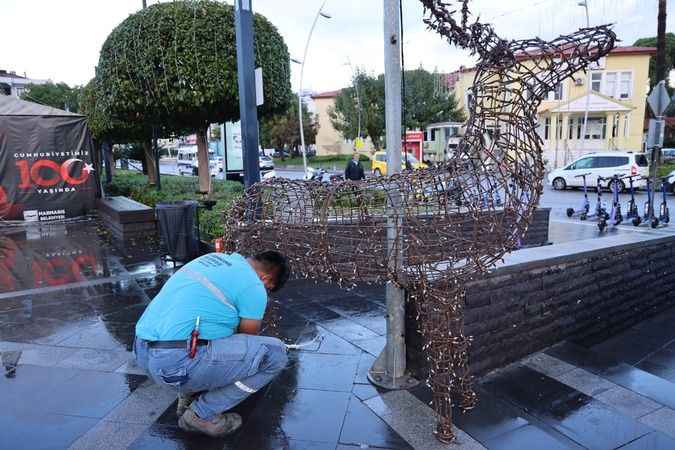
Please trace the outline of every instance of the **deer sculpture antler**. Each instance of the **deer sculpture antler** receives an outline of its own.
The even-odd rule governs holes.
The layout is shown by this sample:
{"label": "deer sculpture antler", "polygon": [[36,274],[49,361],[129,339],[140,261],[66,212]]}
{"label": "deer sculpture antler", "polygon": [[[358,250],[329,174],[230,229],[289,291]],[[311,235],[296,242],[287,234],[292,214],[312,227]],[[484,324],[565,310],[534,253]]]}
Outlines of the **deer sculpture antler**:
{"label": "deer sculpture antler", "polygon": [[545,95],[565,79],[608,53],[614,46],[615,36],[608,26],[590,27],[549,42],[538,39],[508,41],[498,37],[490,25],[471,20],[467,0],[458,2],[461,20],[455,21],[456,10],[450,10],[451,3],[440,0],[420,0],[426,11],[425,23],[451,43],[470,50],[478,59],[469,104],[465,136],[452,157],[441,166],[356,182],[346,181],[334,184],[276,179],[253,185],[225,216],[225,236],[229,249],[247,252],[275,248],[288,255],[299,275],[348,285],[361,281],[392,281],[407,290],[410,303],[416,310],[417,326],[424,339],[430,371],[427,381],[433,391],[433,405],[439,416],[436,437],[443,442],[452,441],[452,402],[469,409],[475,402],[468,363],[470,339],[463,335],[462,309],[465,283],[484,272],[520,243],[540,197],[544,172],[540,139],[537,133],[537,109]]}

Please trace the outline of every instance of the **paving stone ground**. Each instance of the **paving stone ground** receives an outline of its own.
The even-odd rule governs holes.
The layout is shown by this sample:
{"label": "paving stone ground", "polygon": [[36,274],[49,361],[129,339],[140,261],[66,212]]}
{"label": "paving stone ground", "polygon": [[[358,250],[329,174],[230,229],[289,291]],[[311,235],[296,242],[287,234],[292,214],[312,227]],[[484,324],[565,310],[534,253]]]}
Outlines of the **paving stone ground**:
{"label": "paving stone ground", "polygon": [[112,245],[94,220],[77,224],[3,230],[0,235],[0,352],[23,351],[15,378],[0,377],[0,449],[128,448],[139,449],[375,449],[543,449],[578,448],[675,449],[675,311],[665,314],[599,343],[567,342],[493,373],[476,384],[480,402],[467,414],[455,413],[458,442],[446,447],[433,438],[434,413],[428,406],[431,394],[423,384],[409,392],[382,392],[368,383],[366,373],[385,343],[384,288],[363,285],[352,291],[304,281],[293,281],[277,296],[278,334],[289,342],[304,342],[319,334],[324,337],[321,344],[292,353],[289,367],[272,384],[236,408],[245,419],[241,431],[225,439],[213,439],[184,433],[176,427],[175,395],[169,388],[154,384],[132,362],[131,348],[135,322],[174,269],[159,257],[160,249],[154,242],[142,242],[122,248]]}

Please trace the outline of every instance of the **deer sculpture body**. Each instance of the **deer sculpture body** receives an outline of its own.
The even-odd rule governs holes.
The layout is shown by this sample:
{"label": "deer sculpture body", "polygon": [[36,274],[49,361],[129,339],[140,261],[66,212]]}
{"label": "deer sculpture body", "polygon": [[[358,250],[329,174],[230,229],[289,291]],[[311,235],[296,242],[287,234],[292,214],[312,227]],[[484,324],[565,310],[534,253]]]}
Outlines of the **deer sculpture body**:
{"label": "deer sculpture body", "polygon": [[288,255],[296,273],[306,277],[344,284],[391,281],[408,291],[409,306],[415,309],[418,329],[425,340],[425,350],[430,369],[427,381],[433,392],[433,405],[439,417],[435,436],[444,443],[452,440],[452,404],[470,409],[477,399],[471,388],[471,374],[468,367],[470,339],[463,334],[462,312],[465,284],[488,269],[519,245],[541,195],[544,171],[537,117],[538,105],[557,85],[611,51],[616,37],[608,26],[590,27],[548,42],[540,39],[509,41],[499,38],[488,24],[471,21],[467,0],[460,1],[452,11],[452,2],[440,0],[420,0],[426,12],[425,23],[450,43],[469,50],[479,59],[468,101],[469,116],[463,141],[443,164],[431,168],[355,182],[327,183],[274,179],[251,186],[225,217],[225,240],[229,249],[247,252],[274,248]]}

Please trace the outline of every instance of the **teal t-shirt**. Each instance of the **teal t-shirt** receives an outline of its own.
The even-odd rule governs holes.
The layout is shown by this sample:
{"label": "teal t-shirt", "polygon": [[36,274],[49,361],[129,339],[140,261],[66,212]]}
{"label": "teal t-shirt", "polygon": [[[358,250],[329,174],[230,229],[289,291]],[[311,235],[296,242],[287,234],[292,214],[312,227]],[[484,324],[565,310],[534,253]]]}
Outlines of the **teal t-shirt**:
{"label": "teal t-shirt", "polygon": [[[258,320],[263,318],[267,302],[267,292],[262,282],[247,260],[239,254],[212,253],[200,257],[184,265],[190,271],[179,270],[168,280],[146,309],[136,325],[136,334],[139,338],[150,341],[182,340],[189,337],[194,327],[196,318],[200,317],[200,338],[209,340],[227,337],[235,333],[239,325],[240,318]],[[236,311],[226,305],[203,283],[188,274],[189,271],[197,273],[206,278],[236,307]]]}

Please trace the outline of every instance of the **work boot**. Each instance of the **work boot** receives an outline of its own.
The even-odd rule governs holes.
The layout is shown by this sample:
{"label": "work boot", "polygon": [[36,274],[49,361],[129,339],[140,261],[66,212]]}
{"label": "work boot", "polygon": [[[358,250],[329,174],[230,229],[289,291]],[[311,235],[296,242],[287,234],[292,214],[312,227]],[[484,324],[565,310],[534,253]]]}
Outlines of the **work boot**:
{"label": "work boot", "polygon": [[190,406],[198,394],[193,393],[179,393],[178,396],[177,411],[176,409],[177,417],[180,418]]}
{"label": "work boot", "polygon": [[236,413],[227,413],[216,416],[210,420],[200,419],[192,409],[187,409],[178,422],[179,427],[184,431],[202,433],[212,437],[222,437],[235,431],[241,426],[242,422],[241,416]]}

